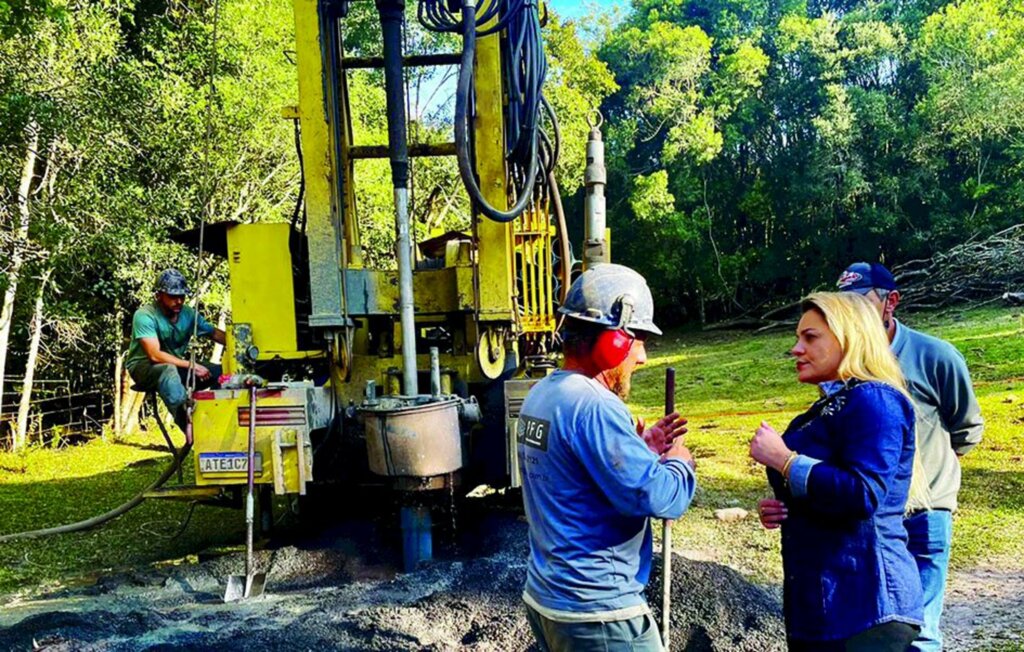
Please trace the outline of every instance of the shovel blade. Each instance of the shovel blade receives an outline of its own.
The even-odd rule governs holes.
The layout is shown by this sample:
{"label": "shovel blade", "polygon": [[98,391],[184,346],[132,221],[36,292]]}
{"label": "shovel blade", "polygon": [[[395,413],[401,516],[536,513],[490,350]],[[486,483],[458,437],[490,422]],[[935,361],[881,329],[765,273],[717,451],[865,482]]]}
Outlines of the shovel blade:
{"label": "shovel blade", "polygon": [[233,575],[228,577],[224,598],[225,603],[263,596],[266,577],[266,573],[255,573],[251,575]]}

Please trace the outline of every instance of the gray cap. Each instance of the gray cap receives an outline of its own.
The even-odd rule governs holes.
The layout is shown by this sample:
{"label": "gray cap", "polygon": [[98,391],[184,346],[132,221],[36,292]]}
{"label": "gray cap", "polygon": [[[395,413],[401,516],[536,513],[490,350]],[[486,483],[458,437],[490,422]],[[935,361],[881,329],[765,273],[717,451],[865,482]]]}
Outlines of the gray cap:
{"label": "gray cap", "polygon": [[653,323],[654,309],[652,294],[644,278],[634,270],[621,265],[606,263],[590,267],[574,281],[559,312],[573,318],[604,326],[610,329],[622,329],[632,334],[637,330],[659,335],[663,332]]}
{"label": "gray cap", "polygon": [[185,277],[176,269],[171,268],[164,271],[159,275],[156,286],[156,291],[161,292],[173,296],[185,296],[191,293],[188,287]]}

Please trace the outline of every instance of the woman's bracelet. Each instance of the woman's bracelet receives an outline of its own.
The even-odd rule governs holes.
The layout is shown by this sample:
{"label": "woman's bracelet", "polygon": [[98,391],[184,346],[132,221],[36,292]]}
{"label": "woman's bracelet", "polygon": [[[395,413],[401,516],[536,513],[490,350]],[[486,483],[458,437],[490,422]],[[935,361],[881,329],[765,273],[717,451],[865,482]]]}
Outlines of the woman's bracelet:
{"label": "woman's bracelet", "polygon": [[789,471],[791,466],[794,461],[798,457],[798,453],[791,451],[784,464],[781,471],[782,476],[788,481],[789,477]]}

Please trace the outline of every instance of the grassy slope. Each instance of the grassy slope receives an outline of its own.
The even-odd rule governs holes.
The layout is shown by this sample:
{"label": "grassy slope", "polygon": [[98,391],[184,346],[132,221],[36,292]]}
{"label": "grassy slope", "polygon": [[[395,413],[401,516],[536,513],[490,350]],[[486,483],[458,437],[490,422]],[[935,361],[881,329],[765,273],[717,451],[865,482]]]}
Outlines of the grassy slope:
{"label": "grassy slope", "polygon": [[[751,510],[757,499],[768,494],[762,470],[747,459],[747,441],[761,418],[780,428],[814,399],[815,389],[797,384],[787,354],[792,338],[788,333],[754,336],[744,333],[697,334],[670,333],[651,348],[651,360],[634,381],[633,409],[649,419],[662,411],[664,367],[677,368],[677,404],[692,419],[689,443],[699,458],[700,492],[690,513],[676,524],[676,546],[729,564],[764,580],[779,579],[778,534],[762,531],[754,518],[726,525],[712,518],[715,508],[738,505]],[[1024,419],[1024,343],[1018,311],[990,309],[909,319],[909,323],[952,340],[968,357],[987,422],[986,441],[966,458],[961,511],[957,515],[954,564],[959,567],[987,563],[1024,567],[1020,541],[1024,539],[1024,465],[1020,429]],[[157,449],[158,439],[144,437],[116,444],[99,442],[60,451],[34,450],[23,456],[0,453],[0,533],[50,526],[85,518],[120,504],[152,480],[169,457]],[[101,530],[0,546],[0,593],[35,585],[55,586],[62,578],[178,558],[214,545],[240,541],[242,525],[239,513],[208,507],[197,508],[191,524],[181,537],[168,539],[189,508],[183,503],[151,501]]]}
{"label": "grassy slope", "polygon": [[[631,406],[636,414],[655,418],[664,405],[663,370],[672,365],[677,372],[677,405],[691,421],[688,442],[699,460],[700,491],[688,515],[675,525],[674,546],[723,562],[765,580],[778,580],[780,571],[777,533],[762,530],[753,515],[756,499],[769,495],[762,468],[749,461],[748,440],[762,418],[780,430],[816,398],[815,389],[796,383],[794,369],[786,354],[794,338],[789,332],[757,336],[741,333],[668,334],[651,352],[649,362],[635,380]],[[956,568],[986,563],[1024,568],[1024,462],[1021,429],[1024,416],[1024,323],[1019,310],[982,309],[906,318],[908,324],[952,341],[966,355],[986,421],[985,441],[964,459],[964,484],[955,525],[953,564]],[[721,523],[712,517],[716,508],[738,506],[752,511],[747,520],[737,523]]]}

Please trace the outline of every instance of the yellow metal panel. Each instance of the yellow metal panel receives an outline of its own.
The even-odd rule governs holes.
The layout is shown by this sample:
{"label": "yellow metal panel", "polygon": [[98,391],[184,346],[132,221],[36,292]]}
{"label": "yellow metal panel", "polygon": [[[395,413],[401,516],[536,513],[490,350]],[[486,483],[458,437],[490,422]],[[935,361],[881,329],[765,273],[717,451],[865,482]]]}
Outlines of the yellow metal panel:
{"label": "yellow metal panel", "polygon": [[[416,316],[457,312],[470,312],[474,309],[473,292],[473,268],[460,266],[431,270],[417,270],[413,276]],[[352,315],[373,314],[397,314],[399,310],[399,291],[396,271],[382,270],[374,270],[360,273],[357,286],[355,275],[350,275],[348,283],[355,296],[350,302]],[[367,288],[363,293],[360,288]]]}
{"label": "yellow metal panel", "polygon": [[[194,433],[193,456],[197,486],[230,485],[246,484],[247,478],[244,472],[224,474],[203,474],[200,469],[200,455],[204,453],[247,452],[248,428],[239,425],[239,409],[245,410],[249,407],[248,391],[237,391],[234,397],[197,400],[194,416]],[[262,458],[262,473],[255,474],[255,482],[259,484],[274,484],[274,447],[278,439],[294,444],[297,430],[301,429],[304,441],[308,444],[308,432],[305,427],[292,425],[270,425],[255,427],[255,452]],[[285,493],[299,493],[297,449],[293,446],[285,446],[281,455]],[[294,397],[260,395],[257,408],[293,406],[297,405]],[[311,479],[311,452],[307,446],[307,480]]]}
{"label": "yellow metal panel", "polygon": [[[341,139],[340,148],[340,160],[335,162],[335,169],[340,178],[342,193],[340,218],[344,226],[342,256],[342,265],[347,268],[363,268],[363,263],[361,242],[355,196],[355,169],[354,162],[350,156],[350,148],[355,144],[350,106],[347,72],[343,68],[340,72],[339,96],[337,100],[339,109],[338,116],[340,124],[336,132]],[[338,55],[341,62],[344,58],[344,51]]]}
{"label": "yellow metal panel", "polygon": [[341,264],[342,236],[335,221],[331,133],[328,120],[323,59],[321,49],[320,17],[318,11],[318,0],[293,0],[296,41],[296,65],[298,76],[299,104],[305,184],[305,198],[310,261],[312,312],[310,322],[314,325],[337,325],[342,321]]}
{"label": "yellow metal panel", "polygon": [[[495,34],[478,39],[474,70],[476,86],[476,114],[474,131],[477,171],[483,195],[490,204],[500,209],[507,208],[507,188],[502,117],[504,109],[500,65],[500,36]],[[476,233],[478,238],[479,288],[479,309],[481,321],[512,320],[512,225],[498,223],[480,215],[476,217]]]}
{"label": "yellow metal panel", "polygon": [[228,327],[225,331],[225,344],[223,349],[224,353],[222,357],[222,373],[226,375],[232,375],[238,371],[236,362],[231,352],[235,351],[233,328]]}
{"label": "yellow metal panel", "polygon": [[228,255],[232,294],[232,320],[237,323],[252,324],[253,342],[260,350],[260,358],[273,357],[272,353],[296,351],[297,345],[291,258],[288,244],[290,225],[282,224],[247,224],[234,227],[227,231]]}

